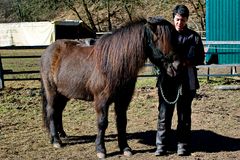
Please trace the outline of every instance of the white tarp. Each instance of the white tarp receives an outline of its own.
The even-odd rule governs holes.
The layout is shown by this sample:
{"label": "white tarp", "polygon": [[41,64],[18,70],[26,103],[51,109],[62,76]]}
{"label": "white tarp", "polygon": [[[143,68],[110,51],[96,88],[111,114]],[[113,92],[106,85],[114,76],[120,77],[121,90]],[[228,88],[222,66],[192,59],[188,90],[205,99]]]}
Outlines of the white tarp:
{"label": "white tarp", "polygon": [[23,22],[19,23],[0,23],[0,47],[13,46],[41,46],[48,45],[55,41],[55,34],[54,23],[50,22]]}

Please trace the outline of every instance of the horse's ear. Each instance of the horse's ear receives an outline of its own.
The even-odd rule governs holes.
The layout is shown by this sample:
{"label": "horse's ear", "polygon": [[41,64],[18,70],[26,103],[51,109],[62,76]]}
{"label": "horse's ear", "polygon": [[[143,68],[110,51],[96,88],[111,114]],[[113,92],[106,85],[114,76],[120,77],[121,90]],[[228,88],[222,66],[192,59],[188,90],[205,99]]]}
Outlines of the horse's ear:
{"label": "horse's ear", "polygon": [[152,17],[148,17],[147,19],[147,22],[150,24],[155,24],[155,25],[159,24],[165,20],[162,16],[156,16]]}
{"label": "horse's ear", "polygon": [[153,32],[155,33],[157,29],[157,25],[159,25],[166,20],[162,17],[160,16],[155,16],[153,17],[148,17],[147,20],[147,25],[152,31]]}
{"label": "horse's ear", "polygon": [[145,25],[145,26],[151,30],[153,33],[155,29],[156,30],[154,26],[154,25],[151,24],[147,22]]}
{"label": "horse's ear", "polygon": [[152,38],[152,40],[154,43],[157,39],[157,36],[155,32],[156,32],[156,26],[152,25],[148,23],[146,23],[145,26],[146,28],[148,33],[151,34]]}
{"label": "horse's ear", "polygon": [[148,23],[145,24],[145,25],[149,30],[152,34],[152,40],[153,42],[157,40],[157,35],[155,34],[156,30],[156,27],[158,26]]}

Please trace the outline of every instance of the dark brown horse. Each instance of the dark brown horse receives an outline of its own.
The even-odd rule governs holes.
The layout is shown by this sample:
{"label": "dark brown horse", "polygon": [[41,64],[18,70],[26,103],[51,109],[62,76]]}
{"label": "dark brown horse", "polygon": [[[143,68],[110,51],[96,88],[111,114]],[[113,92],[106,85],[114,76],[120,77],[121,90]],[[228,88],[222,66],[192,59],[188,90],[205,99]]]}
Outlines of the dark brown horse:
{"label": "dark brown horse", "polygon": [[[126,138],[127,110],[133,94],[138,73],[141,67],[143,67],[148,57],[156,66],[166,66],[164,54],[173,53],[173,49],[172,45],[175,34],[175,30],[171,23],[161,18],[155,18],[147,22],[144,18],[135,22],[130,23],[119,29],[110,35],[105,35],[98,40],[94,46],[87,46],[83,43],[66,40],[59,40],[50,45],[45,51],[41,59],[41,76],[43,87],[43,116],[46,127],[50,133],[51,141],[54,147],[61,147],[61,141],[60,137],[66,136],[62,124],[62,113],[68,100],[72,98],[90,101],[94,101],[97,118],[97,125],[98,131],[96,139],[96,149],[98,158],[105,158],[106,150],[104,141],[105,131],[108,125],[108,110],[111,103],[115,103],[115,110],[118,135],[118,144],[121,151],[128,156],[132,154]],[[175,72],[170,67],[169,72],[171,74]]]}

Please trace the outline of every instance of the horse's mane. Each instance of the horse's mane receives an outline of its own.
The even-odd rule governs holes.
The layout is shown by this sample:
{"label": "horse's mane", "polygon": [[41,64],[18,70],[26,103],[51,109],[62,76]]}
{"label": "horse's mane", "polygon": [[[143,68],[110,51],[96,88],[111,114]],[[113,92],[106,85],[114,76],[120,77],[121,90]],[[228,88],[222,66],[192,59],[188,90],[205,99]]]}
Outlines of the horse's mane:
{"label": "horse's mane", "polygon": [[137,77],[139,70],[144,64],[147,58],[146,52],[147,42],[150,40],[146,38],[152,39],[150,41],[154,40],[152,36],[146,36],[146,25],[148,21],[148,27],[154,27],[150,29],[161,39],[156,41],[159,42],[156,47],[159,48],[166,56],[173,49],[171,45],[175,42],[173,42],[172,35],[175,30],[173,25],[168,21],[162,18],[156,21],[152,22],[142,18],[129,23],[116,30],[111,34],[103,36],[98,40],[94,46],[93,55],[95,58],[97,63],[96,67],[105,75],[108,80],[109,84],[108,85],[112,87],[125,83],[127,81]]}
{"label": "horse's mane", "polygon": [[96,61],[98,62],[97,67],[100,67],[103,72],[112,83],[118,84],[119,82],[123,82],[127,80],[137,76],[139,68],[143,66],[147,57],[144,53],[145,44],[144,25],[146,24],[146,20],[141,18],[133,22],[129,23],[122,27],[116,30],[111,34],[103,36],[99,39],[95,45],[95,50],[96,54],[95,55],[98,60]]}

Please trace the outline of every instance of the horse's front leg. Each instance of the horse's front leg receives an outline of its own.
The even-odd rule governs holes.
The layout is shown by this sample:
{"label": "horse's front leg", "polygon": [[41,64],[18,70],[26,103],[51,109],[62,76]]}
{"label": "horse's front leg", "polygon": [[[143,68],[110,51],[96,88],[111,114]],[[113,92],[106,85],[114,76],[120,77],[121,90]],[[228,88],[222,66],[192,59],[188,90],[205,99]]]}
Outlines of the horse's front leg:
{"label": "horse's front leg", "polygon": [[129,146],[127,142],[127,135],[126,131],[127,123],[127,113],[128,107],[131,101],[135,86],[136,80],[137,79],[132,79],[132,80],[128,82],[124,88],[117,93],[119,94],[114,97],[116,97],[115,102],[115,106],[116,120],[118,135],[118,143],[121,153],[122,151],[124,155],[129,157],[130,156],[132,155],[132,150]]}
{"label": "horse's front leg", "polygon": [[95,143],[96,143],[96,149],[98,159],[105,158],[106,154],[105,141],[104,143],[105,132],[108,126],[108,112],[109,104],[106,103],[101,101],[95,101],[95,107],[97,115],[97,123],[98,131]]}
{"label": "horse's front leg", "polygon": [[128,105],[129,103],[127,99],[122,99],[122,101],[119,101],[115,102],[115,106],[116,120],[118,135],[118,145],[120,149],[120,150],[125,156],[130,157],[132,154],[132,150],[129,146],[127,142],[127,135],[126,131],[127,123],[127,113]]}

